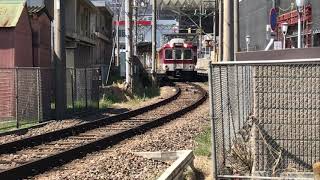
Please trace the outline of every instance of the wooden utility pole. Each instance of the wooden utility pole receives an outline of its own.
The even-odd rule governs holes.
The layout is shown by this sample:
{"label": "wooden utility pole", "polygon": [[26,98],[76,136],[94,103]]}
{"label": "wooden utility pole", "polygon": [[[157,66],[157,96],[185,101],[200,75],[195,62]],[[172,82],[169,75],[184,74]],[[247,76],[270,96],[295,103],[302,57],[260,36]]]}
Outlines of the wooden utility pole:
{"label": "wooden utility pole", "polygon": [[55,0],[54,7],[54,51],[55,71],[56,101],[55,100],[56,119],[59,120],[63,120],[66,109],[66,65],[65,42],[65,0]]}
{"label": "wooden utility pole", "polygon": [[239,34],[239,0],[234,0],[234,20],[233,18],[234,22],[234,60],[236,60],[236,53],[239,52],[240,48],[239,50],[239,37],[240,39]]}
{"label": "wooden utility pole", "polygon": [[126,51],[126,82],[131,88],[133,87],[132,72],[132,0],[125,0],[125,33]]}
{"label": "wooden utility pole", "polygon": [[157,38],[156,39],[157,34],[156,29],[157,31],[157,12],[156,14],[157,8],[157,4],[156,0],[152,0],[152,71],[151,69],[152,76],[152,80],[155,85],[156,81],[156,56]]}
{"label": "wooden utility pole", "polygon": [[232,23],[233,15],[233,0],[224,0],[223,9],[224,9],[223,20],[223,61],[229,61],[233,60],[234,56],[233,51],[234,45],[233,47],[234,41],[232,40],[233,36],[233,33],[232,35],[233,29],[233,21]]}

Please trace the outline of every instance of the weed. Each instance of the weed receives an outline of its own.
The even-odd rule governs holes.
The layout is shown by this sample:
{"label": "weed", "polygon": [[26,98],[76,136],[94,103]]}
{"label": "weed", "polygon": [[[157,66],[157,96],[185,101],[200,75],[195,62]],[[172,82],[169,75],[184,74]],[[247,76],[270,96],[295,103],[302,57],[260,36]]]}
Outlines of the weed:
{"label": "weed", "polygon": [[197,136],[195,140],[196,140],[197,146],[195,149],[195,154],[199,156],[207,156],[207,157],[211,156],[211,129],[210,127],[206,127],[204,132]]}

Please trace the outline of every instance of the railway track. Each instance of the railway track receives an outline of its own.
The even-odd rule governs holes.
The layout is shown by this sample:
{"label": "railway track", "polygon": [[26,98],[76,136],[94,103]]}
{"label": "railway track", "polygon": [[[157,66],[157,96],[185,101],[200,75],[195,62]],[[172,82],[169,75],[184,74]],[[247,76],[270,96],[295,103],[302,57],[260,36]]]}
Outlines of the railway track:
{"label": "railway track", "polygon": [[123,140],[144,132],[150,129],[158,126],[176,118],[192,110],[206,100],[206,92],[198,86],[192,84],[178,83],[177,93],[173,96],[160,102],[144,108],[139,109],[104,119],[97,120],[92,122],[33,137],[26,138],[21,140],[0,145],[0,179],[16,179],[23,178],[43,172],[53,167],[59,166],[77,158],[80,158],[91,152],[100,150],[118,143]]}

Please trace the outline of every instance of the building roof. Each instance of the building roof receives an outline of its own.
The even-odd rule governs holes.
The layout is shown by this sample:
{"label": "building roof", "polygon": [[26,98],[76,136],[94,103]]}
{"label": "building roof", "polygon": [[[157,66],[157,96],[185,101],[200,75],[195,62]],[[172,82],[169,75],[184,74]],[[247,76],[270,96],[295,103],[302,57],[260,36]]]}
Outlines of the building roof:
{"label": "building roof", "polygon": [[20,18],[22,12],[25,6],[26,2],[26,0],[0,0],[0,27],[15,27],[17,24]]}
{"label": "building roof", "polygon": [[29,14],[33,14],[42,15],[40,14],[45,13],[51,21],[52,20],[54,19],[50,16],[50,14],[45,6],[41,5],[43,6],[29,6],[28,9]]}

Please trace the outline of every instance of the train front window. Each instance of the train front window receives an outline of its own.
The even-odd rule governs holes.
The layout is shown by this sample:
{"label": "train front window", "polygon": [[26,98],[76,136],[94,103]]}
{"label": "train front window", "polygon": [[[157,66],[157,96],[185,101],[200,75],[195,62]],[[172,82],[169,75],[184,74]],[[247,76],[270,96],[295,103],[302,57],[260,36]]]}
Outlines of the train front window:
{"label": "train front window", "polygon": [[172,54],[173,56],[172,50],[171,49],[167,49],[166,51],[165,49],[165,59],[173,59]]}
{"label": "train front window", "polygon": [[192,59],[192,53],[191,49],[185,49],[184,52],[184,59]]}
{"label": "train front window", "polygon": [[182,58],[182,50],[180,49],[176,49],[175,52],[175,59],[181,60]]}

